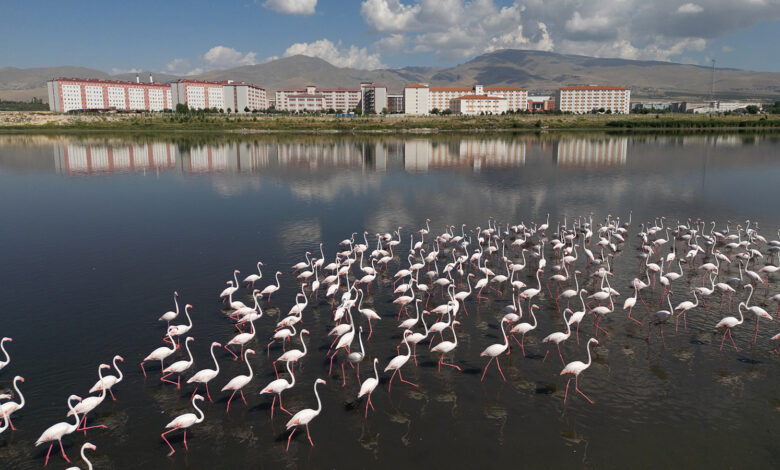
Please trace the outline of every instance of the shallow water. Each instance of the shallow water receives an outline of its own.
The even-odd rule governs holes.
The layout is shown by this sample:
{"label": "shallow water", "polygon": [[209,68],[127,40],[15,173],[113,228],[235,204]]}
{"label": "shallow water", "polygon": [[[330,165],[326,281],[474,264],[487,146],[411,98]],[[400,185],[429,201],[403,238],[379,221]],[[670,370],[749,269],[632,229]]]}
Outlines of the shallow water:
{"label": "shallow water", "polygon": [[[271,468],[462,467],[487,466],[617,468],[777,468],[780,424],[780,360],[769,338],[780,330],[780,323],[763,320],[757,343],[752,346],[753,316],[733,333],[741,352],[727,345],[719,352],[720,335],[713,325],[725,314],[697,308],[688,315],[687,330],[665,326],[665,348],[655,330],[647,342],[648,323],[640,326],[626,319],[620,308],[601,324],[609,333],[594,350],[594,365],[581,375],[580,386],[596,404],[571,393],[563,406],[565,382],[554,352],[544,361],[543,337],[564,327],[546,288],[540,296],[539,328],[526,337],[527,359],[516,349],[501,361],[506,383],[492,366],[482,383],[483,348],[502,339],[498,323],[511,299],[506,291],[478,304],[472,295],[458,332],[460,345],[450,358],[464,370],[436,370],[437,356],[419,349],[419,367],[406,366],[404,376],[420,388],[396,382],[388,395],[386,373],[372,398],[376,411],[365,420],[353,369],[347,368],[347,385],[342,389],[340,367],[327,378],[330,308],[323,300],[306,308],[303,323],[310,332],[310,353],[302,362],[297,385],[282,396],[290,411],[316,406],[312,385],[317,376],[329,379],[320,389],[324,410],[311,426],[314,448],[299,431],[286,454],[285,415],[270,421],[270,398],[257,392],[274,378],[271,362],[282,350],[274,345],[268,358],[264,348],[277,317],[288,312],[300,287],[289,272],[307,250],[319,257],[319,241],[324,242],[326,264],[333,260],[340,241],[366,229],[372,249],[375,233],[404,228],[390,274],[406,264],[410,235],[431,218],[431,234],[441,234],[445,225],[486,228],[490,216],[500,223],[557,221],[594,213],[594,224],[611,214],[624,220],[634,211],[630,237],[615,257],[612,284],[625,298],[639,265],[636,234],[641,223],[665,215],[670,226],[689,218],[716,221],[718,229],[752,220],[769,240],[776,239],[780,220],[780,138],[777,134],[629,135],[584,134],[399,137],[229,136],[114,136],[87,134],[76,137],[0,135],[0,243],[3,265],[0,275],[0,336],[10,336],[11,364],[0,372],[0,390],[9,389],[14,375],[23,375],[27,406],[12,417],[19,431],[0,434],[0,467],[18,469],[42,467],[46,449],[33,443],[45,428],[65,418],[67,396],[85,393],[97,379],[97,365],[121,353],[125,379],[89,419],[110,429],[89,431],[96,468]],[[225,342],[237,332],[216,299],[235,267],[249,275],[259,258],[265,263],[259,289],[270,283],[274,270],[282,271],[281,287],[257,325],[255,378],[245,389],[248,407],[235,399],[226,417],[227,394],[218,389],[247,368],[223,350],[216,353],[223,369],[210,388],[214,402],[203,405],[207,418],[188,433],[189,454],[184,451],[180,432],[170,434],[176,453],[171,459],[159,434],[175,415],[192,410],[188,400],[193,389],[162,384],[153,363],[145,381],[138,363],[161,343],[164,327],[156,318],[173,307],[171,293],[177,289],[182,304],[192,303],[194,370],[214,366],[208,353],[211,341]],[[392,276],[380,276],[365,301],[381,314],[360,372],[367,378],[373,356],[384,366],[394,355],[401,337],[392,298]],[[579,346],[574,337],[561,346],[566,361],[586,360],[585,341],[595,329],[585,320]],[[72,461],[85,439],[79,432],[63,439]],[[675,304],[701,279],[680,279]],[[66,466],[55,448],[50,467]],[[650,310],[657,310],[659,290],[649,295]],[[526,269],[521,280],[533,286],[533,269]],[[763,288],[753,297],[758,305],[767,301]],[[584,287],[593,290],[592,276],[581,276]],[[241,288],[240,300],[250,304],[249,290]],[[581,257],[577,268],[592,274]],[[775,280],[767,296],[780,292]]]}

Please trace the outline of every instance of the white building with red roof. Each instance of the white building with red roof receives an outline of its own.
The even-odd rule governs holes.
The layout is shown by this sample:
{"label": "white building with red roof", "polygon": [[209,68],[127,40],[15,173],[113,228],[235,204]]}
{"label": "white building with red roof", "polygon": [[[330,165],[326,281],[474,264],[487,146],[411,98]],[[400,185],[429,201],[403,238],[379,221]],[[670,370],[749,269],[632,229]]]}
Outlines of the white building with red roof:
{"label": "white building with red roof", "polygon": [[581,114],[601,109],[608,110],[612,113],[627,114],[630,112],[630,90],[619,86],[599,86],[592,85],[588,86],[570,86],[559,88],[556,93],[555,109],[564,112],[568,112]]}
{"label": "white building with red roof", "polygon": [[454,100],[464,96],[473,95],[504,98],[506,106],[504,111],[522,111],[527,109],[527,90],[521,87],[509,86],[498,86],[488,87],[480,85],[475,85],[471,87],[430,87],[424,84],[413,84],[405,88],[405,114],[429,114],[435,109],[441,111],[448,109],[453,109]]}
{"label": "white building with red roof", "polygon": [[66,112],[79,110],[86,111],[105,111],[109,110],[126,111],[161,111],[173,108],[170,84],[154,83],[150,75],[150,81],[146,84],[137,79],[136,82],[85,78],[56,78],[47,82],[47,87],[50,110],[57,112]]}
{"label": "white building with red roof", "polygon": [[304,88],[290,88],[277,90],[275,94],[275,109],[282,111],[326,111],[330,109],[341,112],[345,112],[355,109],[359,104],[361,100],[361,89],[335,88],[318,88],[312,84]]}
{"label": "white building with red roof", "polygon": [[500,114],[507,111],[507,99],[499,96],[479,95],[470,94],[457,97],[450,100],[450,105],[449,109],[456,114],[472,115],[489,114]]}

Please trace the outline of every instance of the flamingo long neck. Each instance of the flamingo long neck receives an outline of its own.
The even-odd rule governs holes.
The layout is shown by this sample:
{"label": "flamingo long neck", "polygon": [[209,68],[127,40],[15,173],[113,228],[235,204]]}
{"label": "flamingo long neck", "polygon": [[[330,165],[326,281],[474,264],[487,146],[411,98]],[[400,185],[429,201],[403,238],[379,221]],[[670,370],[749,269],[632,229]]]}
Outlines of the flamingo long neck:
{"label": "flamingo long neck", "polygon": [[404,342],[407,348],[407,352],[406,356],[407,358],[411,357],[411,348],[408,342],[407,337],[409,335],[405,335],[404,338],[403,342]]}
{"label": "flamingo long neck", "polygon": [[179,314],[180,310],[179,311],[178,296],[176,295],[174,295],[174,299],[176,312],[177,316]]}
{"label": "flamingo long neck", "polygon": [[501,324],[502,333],[503,333],[505,349],[509,347],[508,336],[507,338],[506,328],[504,327],[503,320]]}
{"label": "flamingo long neck", "polygon": [[279,276],[278,271],[277,274],[275,276],[277,287],[278,290],[280,288],[280,284],[278,276]]}
{"label": "flamingo long neck", "polygon": [[470,283],[470,277],[467,277],[467,282],[469,290],[468,289],[469,296],[472,292],[472,287]]}
{"label": "flamingo long neck", "polygon": [[117,383],[122,381],[123,377],[123,374],[120,368],[118,367],[117,363],[117,359],[116,356],[113,360],[113,365],[119,375],[118,376]]}
{"label": "flamingo long neck", "polygon": [[[567,327],[566,338],[568,338],[569,337],[571,332],[570,328],[570,324],[566,317],[566,310],[564,310],[563,315],[564,322],[566,323]],[[570,317],[571,319],[571,314]]]}
{"label": "flamingo long neck", "polygon": [[304,336],[302,333],[301,337],[300,337],[303,348],[303,355],[305,356],[307,353],[307,346],[304,340]]}
{"label": "flamingo long neck", "polygon": [[170,330],[168,332],[168,337],[171,343],[171,347],[170,350],[172,353],[176,351],[176,346],[172,337],[172,334]]}
{"label": "flamingo long neck", "polygon": [[537,269],[536,276],[538,284],[538,290],[541,291],[541,284],[539,276],[541,270]]}
{"label": "flamingo long neck", "polygon": [[291,381],[289,387],[287,388],[291,388],[295,385],[296,381],[295,376],[291,368],[291,365],[292,361],[288,361],[287,364],[287,370],[291,377]]}
{"label": "flamingo long neck", "polygon": [[234,285],[235,287],[239,286],[237,278],[237,271],[234,270]]}
{"label": "flamingo long neck", "polygon": [[314,385],[314,392],[317,400],[318,406],[316,410],[316,414],[318,414],[322,411],[322,406],[320,398],[318,393],[317,386],[319,383],[317,380]]}
{"label": "flamingo long neck", "polygon": [[747,308],[752,297],[753,291],[754,290],[752,285],[750,284],[748,284],[750,290],[750,294],[745,302],[746,309]]}
{"label": "flamingo long neck", "polygon": [[534,310],[535,309],[531,308],[530,313],[532,317],[533,321],[533,328],[535,329],[537,326],[537,320],[534,313]]}
{"label": "flamingo long neck", "polygon": [[15,378],[13,385],[16,392],[19,396],[20,397],[19,408],[21,408],[25,406],[25,398],[19,388],[18,389],[18,384],[19,378]]}
{"label": "flamingo long neck", "polygon": [[592,341],[589,340],[587,347],[588,355],[588,361],[586,364],[586,368],[590,366],[592,361],[591,352],[590,348]]}
{"label": "flamingo long neck", "polygon": [[451,326],[452,334],[453,332],[454,342],[454,346],[457,347],[458,343],[458,338],[454,328],[455,326],[454,322]]}
{"label": "flamingo long neck", "polygon": [[365,355],[364,348],[362,341],[362,330],[359,330],[358,332],[359,344],[360,345],[361,355]]}
{"label": "flamingo long neck", "polygon": [[197,406],[197,401],[193,398],[192,404],[195,410],[198,412],[199,416],[196,420],[197,421],[194,422],[199,423],[203,421],[205,417],[205,415],[201,409]]}
{"label": "flamingo long neck", "polygon": [[92,470],[93,468],[92,464],[86,456],[85,454],[86,446],[82,446],[82,448],[80,454],[83,461],[87,463],[88,469],[88,470]]}
{"label": "flamingo long neck", "polygon": [[740,303],[738,307],[738,311],[740,316],[740,320],[738,324],[742,324],[744,320],[744,318],[742,312],[742,308],[744,305],[747,309],[747,305],[744,303]]}
{"label": "flamingo long neck", "polygon": [[0,349],[4,353],[6,360],[2,362],[6,363],[10,362],[10,357],[4,346],[4,341],[0,341]]}
{"label": "flamingo long neck", "polygon": [[574,273],[575,281],[576,290],[579,291],[579,288],[577,274],[576,269],[575,271],[575,275]]}
{"label": "flamingo long neck", "polygon": [[77,429],[80,422],[80,419],[78,415],[78,412],[71,403],[70,397],[68,401],[68,406],[75,419],[75,424],[69,426],[70,433]]}
{"label": "flamingo long neck", "polygon": [[580,290],[579,293],[579,297],[581,301],[582,307],[583,305],[583,310],[587,310],[586,307],[584,300],[582,296],[583,294],[583,290]]}
{"label": "flamingo long neck", "polygon": [[101,384],[101,392],[100,397],[102,401],[105,398],[106,392],[107,387],[102,386],[103,382],[103,366],[99,367],[99,381]]}
{"label": "flamingo long neck", "polygon": [[[190,328],[193,326],[191,318],[188,311],[189,310],[189,306],[185,306],[185,314],[188,320],[188,323]],[[231,303],[232,301],[232,292],[231,294]]]}
{"label": "flamingo long neck", "polygon": [[245,354],[245,362],[247,365],[249,372],[249,374],[250,382],[253,376],[253,371],[251,365],[249,361],[249,355],[247,354]]}
{"label": "flamingo long neck", "polygon": [[693,294],[695,299],[694,308],[698,306],[699,300],[696,294],[696,291],[694,291]]}
{"label": "flamingo long neck", "polygon": [[425,333],[425,337],[427,337],[429,332],[427,325],[425,322],[424,314],[421,319],[423,324]]}
{"label": "flamingo long neck", "polygon": [[218,374],[220,369],[219,364],[215,356],[214,351],[214,345],[212,345],[211,350],[211,355],[213,360],[215,364],[216,372]]}
{"label": "flamingo long neck", "polygon": [[194,361],[193,358],[189,345],[190,341],[185,341],[185,347],[187,351],[189,357],[189,361],[188,361],[191,365]]}
{"label": "flamingo long neck", "polygon": [[375,378],[377,381],[378,383],[378,376],[377,365],[377,361],[374,361],[373,368],[374,366]]}

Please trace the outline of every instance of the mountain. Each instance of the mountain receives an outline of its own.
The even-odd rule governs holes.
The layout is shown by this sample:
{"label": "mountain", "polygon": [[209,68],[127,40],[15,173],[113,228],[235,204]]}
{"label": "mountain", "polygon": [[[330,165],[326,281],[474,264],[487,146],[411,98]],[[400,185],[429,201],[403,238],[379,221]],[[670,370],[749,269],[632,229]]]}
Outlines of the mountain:
{"label": "mountain", "polygon": [[[337,67],[322,59],[304,56],[292,56],[261,64],[211,71],[190,78],[206,80],[232,80],[258,83],[271,92],[281,88],[298,87],[314,84],[320,87],[340,87],[357,88],[362,80],[385,84],[391,93],[401,93],[405,85],[416,82],[428,83],[433,86],[504,85],[524,86],[533,94],[547,94],[564,85],[602,84],[621,85],[631,88],[633,99],[703,99],[708,96],[712,77],[711,68],[670,62],[602,58],[537,51],[517,50],[501,50],[482,55],[455,67],[408,67],[393,69],[367,70]],[[28,100],[33,97],[46,98],[45,82],[51,78],[65,76],[135,80],[135,73],[126,73],[112,76],[97,70],[75,67],[61,67],[26,69],[7,67],[0,69],[0,99],[17,99]],[[748,98],[768,101],[780,98],[780,73],[747,71],[735,69],[716,68],[714,90],[717,98]],[[178,76],[153,72],[155,81],[164,82],[175,80]],[[148,80],[149,72],[140,72],[141,80]]]}

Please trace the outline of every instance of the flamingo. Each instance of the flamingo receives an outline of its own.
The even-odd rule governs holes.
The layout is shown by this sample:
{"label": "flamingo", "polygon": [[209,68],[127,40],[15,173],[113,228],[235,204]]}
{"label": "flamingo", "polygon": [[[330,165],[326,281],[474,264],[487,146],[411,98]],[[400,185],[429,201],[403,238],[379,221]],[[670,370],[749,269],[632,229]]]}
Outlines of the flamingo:
{"label": "flamingo", "polygon": [[[663,326],[666,321],[673,315],[674,309],[671,303],[671,295],[667,295],[667,301],[669,306],[669,310],[664,310],[664,309],[656,311],[653,315],[656,321],[659,326],[659,331],[662,338],[662,343],[665,347],[665,341],[663,333]],[[652,329],[648,328],[648,341],[649,341],[651,330]]]}
{"label": "flamingo", "polygon": [[398,325],[398,328],[405,329],[411,329],[420,321],[419,303],[423,300],[418,298],[416,303],[415,301],[416,313],[415,318],[411,318],[404,321]]}
{"label": "flamingo", "polygon": [[[80,414],[82,415],[81,422],[81,428],[76,430],[83,430],[85,437],[87,429],[100,428],[108,428],[104,425],[101,425],[86,427],[88,413],[92,411],[104,401],[107,389],[103,388],[99,396],[91,396],[79,401],[81,402],[68,412],[67,416]],[[111,366],[107,364],[101,364],[99,367],[99,373],[100,381],[104,380],[102,370],[111,368]]]}
{"label": "flamingo", "polygon": [[684,324],[687,330],[687,323],[686,316],[686,312],[698,306],[699,302],[696,291],[694,289],[692,292],[696,301],[695,303],[690,301],[686,301],[682,302],[675,307],[675,311],[677,310],[681,311],[676,315],[676,332],[677,330],[678,322],[680,314],[682,314],[684,319]]}
{"label": "flamingo", "polygon": [[268,302],[270,302],[271,297],[273,293],[274,293],[280,289],[279,277],[282,273],[278,270],[275,274],[276,285],[272,284],[265,287],[260,293],[260,297],[265,296],[263,295],[268,295]]}
{"label": "flamingo", "polygon": [[[82,445],[80,453],[82,459],[87,465],[88,470],[93,470],[93,465],[85,455],[85,451],[88,449],[94,451],[96,450],[96,446],[93,444],[87,442]],[[75,467],[70,467],[65,470],[80,470],[80,467],[73,466]]]}
{"label": "flamingo", "polygon": [[407,348],[407,355],[399,354],[390,361],[384,370],[384,372],[393,371],[388,386],[388,392],[390,392],[392,381],[396,374],[396,372],[399,376],[399,380],[412,386],[417,387],[417,385],[411,382],[405,380],[402,376],[401,369],[408,361],[412,354],[407,337],[412,334],[412,330],[405,330],[403,336],[403,342]]}
{"label": "flamingo", "polygon": [[499,343],[491,345],[481,352],[480,357],[488,356],[490,358],[483,371],[481,381],[483,381],[487,370],[491,362],[495,359],[497,367],[504,381],[507,381],[500,367],[500,363],[498,357],[508,349],[509,344],[508,339],[504,325],[507,319],[502,319],[500,325],[504,338],[504,344]]}
{"label": "flamingo", "polygon": [[373,364],[375,375],[374,377],[367,378],[362,384],[359,392],[357,396],[358,399],[366,395],[367,395],[366,407],[365,412],[364,419],[367,418],[367,414],[369,405],[374,411],[373,403],[372,405],[371,400],[371,395],[378,384],[378,376],[377,365],[380,359],[374,358]]}
{"label": "flamingo", "polygon": [[580,311],[574,312],[570,315],[568,320],[569,324],[577,323],[577,328],[576,337],[579,345],[579,336],[578,336],[580,324],[584,317],[587,311],[586,305],[582,297],[583,294],[587,294],[589,292],[585,289],[581,289],[579,295],[580,300],[582,305],[582,310]]}
{"label": "flamingo", "polygon": [[629,297],[624,301],[623,308],[624,312],[628,308],[628,316],[627,318],[632,320],[641,325],[641,321],[634,319],[631,315],[632,310],[636,304],[637,298],[639,293],[639,289],[635,289],[635,293],[633,297]]}
{"label": "flamingo", "polygon": [[258,273],[256,274],[252,274],[246,277],[243,281],[247,286],[248,287],[250,283],[251,285],[254,290],[255,282],[259,281],[262,277],[261,266],[265,265],[260,261],[258,261],[257,266]]}
{"label": "flamingo", "polygon": [[228,282],[230,287],[224,289],[220,294],[220,298],[222,298],[223,303],[237,291],[239,286],[237,278],[237,274],[241,272],[238,270],[234,270],[234,282]]}
{"label": "flamingo", "polygon": [[203,369],[199,371],[186,381],[188,384],[195,383],[197,384],[195,389],[191,398],[194,397],[200,384],[204,384],[207,392],[207,396],[210,402],[213,402],[210,396],[208,386],[208,382],[215,378],[219,373],[220,369],[219,364],[215,356],[214,351],[214,347],[223,347],[219,342],[212,342],[210,348],[210,352],[215,365],[215,369]]}
{"label": "flamingo", "polygon": [[452,351],[457,347],[458,343],[458,339],[453,326],[460,325],[460,321],[453,321],[450,327],[453,333],[454,341],[443,341],[436,345],[432,350],[432,352],[437,352],[442,353],[438,362],[438,370],[440,371],[441,365],[449,366],[461,371],[460,367],[454,364],[444,362],[444,358],[446,354]]}
{"label": "flamingo", "polygon": [[176,347],[173,345],[172,332],[175,327],[168,327],[168,337],[171,344],[171,348],[163,346],[156,349],[145,358],[140,364],[142,368],[145,378],[146,374],[144,366],[144,362],[155,360],[159,360],[161,365],[161,373],[164,369],[164,360],[176,351]]}
{"label": "flamingo", "polygon": [[169,335],[177,337],[177,349],[178,347],[178,337],[182,336],[189,332],[192,328],[193,324],[191,318],[189,314],[189,309],[193,308],[191,304],[186,304],[184,313],[187,318],[188,322],[187,326],[183,324],[170,327],[173,329]]}
{"label": "flamingo", "polygon": [[[192,354],[190,350],[189,343],[195,339],[189,335],[185,341],[185,347],[189,356],[189,360],[181,360],[173,363],[163,370],[163,374],[160,380],[166,382],[177,385],[177,389],[180,389],[180,384],[181,374],[190,368],[194,362]],[[168,377],[173,374],[178,374],[177,382],[168,379]]]}
{"label": "flamingo", "polygon": [[[563,319],[566,325],[567,329],[566,333],[560,332],[555,332],[549,335],[542,340],[543,343],[555,343],[559,353],[559,357],[560,357],[563,364],[566,365],[561,353],[560,347],[560,343],[564,342],[569,338],[571,333],[570,328],[571,324],[567,321],[566,314],[567,312],[572,313],[571,309],[567,308],[563,312]],[[543,360],[544,361],[549,353],[550,349],[548,349]]]}
{"label": "flamingo", "polygon": [[261,390],[260,394],[272,393],[275,394],[272,404],[271,411],[271,418],[273,421],[273,412],[277,395],[279,399],[279,408],[290,415],[292,414],[283,407],[281,394],[285,390],[291,389],[295,384],[295,377],[291,368],[291,362],[287,362],[286,365],[288,372],[291,377],[291,381],[281,378],[279,378],[269,383],[266,387]]}
{"label": "flamingo", "polygon": [[[64,459],[69,463],[71,463],[64,450],[61,440],[64,436],[72,433],[77,430],[80,420],[78,413],[74,412],[75,424],[70,424],[66,422],[60,422],[53,425],[43,432],[36,442],[36,447],[48,442],[50,443],[45,462],[44,467],[48,464],[50,454],[54,441],[58,441],[60,446],[61,452]],[[72,404],[72,400],[81,401],[81,397],[74,395],[70,395],[67,402],[71,413],[74,409]]]}
{"label": "flamingo", "polygon": [[288,438],[286,450],[288,452],[290,442],[297,426],[306,425],[307,434],[310,444],[314,446],[309,430],[309,425],[312,420],[319,415],[322,409],[322,405],[320,399],[317,388],[317,384],[326,384],[326,381],[318,378],[314,384],[314,392],[317,400],[318,406],[316,410],[312,409],[305,409],[298,412],[286,423],[286,430],[293,429]]}
{"label": "flamingo", "polygon": [[203,422],[205,416],[202,410],[197,405],[198,400],[204,400],[203,396],[197,394],[192,397],[191,402],[193,407],[198,413],[198,415],[191,413],[186,413],[178,416],[166,425],[165,428],[169,430],[162,433],[161,436],[166,443],[170,447],[171,451],[168,455],[170,457],[176,452],[165,436],[169,433],[179,429],[184,429],[184,440],[185,450],[188,450],[186,438],[187,429],[193,425]]}
{"label": "flamingo", "polygon": [[[532,305],[530,313],[533,320],[533,324],[525,322],[517,324],[510,331],[510,335],[511,333],[513,338],[517,343],[516,337],[514,337],[514,334],[522,334],[520,343],[519,341],[524,358],[526,355],[524,349],[524,338],[527,333],[535,329],[538,325],[537,320],[534,314],[534,309],[538,309],[540,308],[537,304]],[[571,322],[571,316],[570,319]]]}
{"label": "flamingo", "polygon": [[271,342],[268,343],[267,348],[267,354],[270,354],[270,345],[274,343],[278,339],[282,339],[283,349],[284,352],[286,347],[285,348],[286,341],[288,341],[290,337],[295,336],[296,332],[294,324],[288,328],[284,328],[274,333]]}
{"label": "flamingo", "polygon": [[174,299],[176,311],[167,311],[157,320],[162,321],[166,321],[170,327],[170,321],[176,318],[179,314],[178,294],[175,290],[174,295]]}
{"label": "flamingo", "polygon": [[469,273],[467,278],[467,282],[469,290],[467,291],[460,291],[454,295],[454,300],[459,301],[463,304],[464,310],[467,313],[465,301],[470,296],[472,292],[472,288],[470,282],[471,278],[475,277],[474,273]]}
{"label": "flamingo", "polygon": [[20,399],[19,402],[8,401],[4,403],[0,404],[0,416],[4,416],[7,422],[6,424],[10,426],[12,430],[16,430],[11,420],[11,415],[25,406],[25,398],[18,387],[18,382],[24,383],[25,379],[20,376],[15,376],[13,382],[13,386]]}
{"label": "flamingo", "polygon": [[232,393],[228,401],[226,409],[226,415],[229,411],[230,403],[236,392],[239,391],[242,399],[246,406],[246,401],[242,389],[253,379],[253,371],[248,356],[251,354],[255,354],[255,351],[251,349],[247,349],[244,355],[245,361],[249,371],[249,375],[239,375],[230,380],[220,391],[232,390]]}
{"label": "flamingo", "polygon": [[364,295],[363,290],[357,290],[360,297],[360,301],[358,307],[358,311],[365,316],[369,324],[370,329],[369,334],[367,340],[370,340],[373,332],[372,324],[372,320],[381,320],[381,317],[372,309],[366,308],[362,308],[362,303]]}
{"label": "flamingo", "polygon": [[746,306],[745,302],[740,302],[737,306],[737,311],[739,311],[739,320],[733,317],[725,317],[714,326],[717,328],[725,327],[726,329],[723,333],[723,337],[720,341],[720,350],[723,351],[723,342],[726,341],[726,333],[728,333],[730,339],[735,351],[739,352],[739,349],[734,341],[734,339],[731,335],[731,329],[738,325],[740,325],[745,321],[745,317],[742,316],[742,307]]}
{"label": "flamingo", "polygon": [[293,272],[298,271],[310,266],[311,262],[309,256],[311,253],[307,251],[305,254],[306,261],[304,262],[300,262],[292,266],[292,270]]}
{"label": "flamingo", "polygon": [[254,325],[254,318],[250,318],[249,322],[250,324],[250,333],[240,333],[234,336],[228,343],[224,345],[224,348],[234,356],[234,360],[238,360],[240,356],[235,354],[228,346],[233,345],[240,345],[240,354],[243,355],[244,346],[254,338],[256,333]]}
{"label": "flamingo", "polygon": [[756,324],[753,343],[756,343],[759,326],[758,322],[760,317],[766,318],[771,320],[772,316],[767,313],[764,309],[756,305],[752,306],[748,305],[753,293],[753,288],[752,284],[745,284],[744,288],[750,288],[750,293],[745,303],[745,308],[756,316]]}
{"label": "flamingo", "polygon": [[[358,334],[360,349],[360,351],[354,351],[349,353],[347,357],[347,361],[351,364],[356,366],[356,374],[359,384],[360,380],[359,369],[360,363],[365,357],[365,352],[364,347],[362,341],[362,334],[363,330],[362,325],[359,329]],[[345,376],[343,373],[343,383],[343,387],[345,384]]]}
{"label": "flamingo", "polygon": [[13,340],[12,338],[8,337],[4,337],[0,342],[0,349],[4,353],[5,357],[5,360],[0,360],[0,370],[1,370],[10,363],[10,357],[8,353],[5,348],[5,342],[12,342]]}
{"label": "flamingo", "polygon": [[[574,361],[566,365],[559,375],[573,374],[575,381],[575,390],[588,400],[592,405],[594,402],[578,388],[578,375],[589,367],[590,367],[592,360],[590,347],[591,343],[599,344],[598,340],[594,338],[590,338],[586,346],[588,354],[588,362],[584,363],[580,361]],[[564,399],[564,405],[566,402],[567,394],[571,378],[568,379]]]}
{"label": "flamingo", "polygon": [[123,374],[117,365],[117,361],[125,362],[121,356],[117,355],[113,359],[113,365],[114,369],[118,372],[119,376],[110,375],[103,377],[103,379],[96,382],[94,386],[89,390],[89,393],[94,393],[99,391],[103,388],[106,388],[111,395],[113,401],[117,401],[116,400],[113,394],[112,389],[115,385],[123,380]]}
{"label": "flamingo", "polygon": [[303,336],[305,334],[307,335],[311,333],[306,329],[302,329],[299,336],[303,347],[303,351],[296,349],[292,349],[282,354],[274,363],[274,368],[276,371],[276,362],[297,363],[301,359],[307,354],[307,346],[304,341]]}

